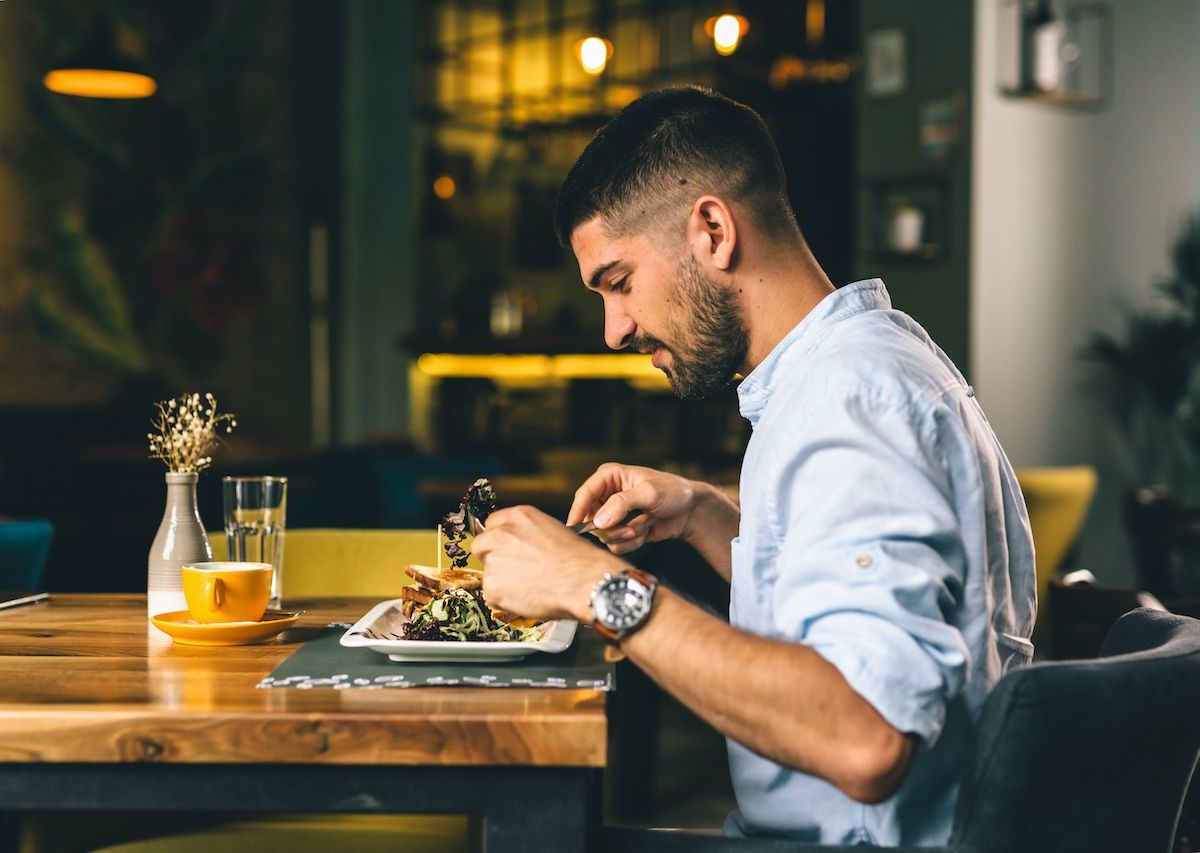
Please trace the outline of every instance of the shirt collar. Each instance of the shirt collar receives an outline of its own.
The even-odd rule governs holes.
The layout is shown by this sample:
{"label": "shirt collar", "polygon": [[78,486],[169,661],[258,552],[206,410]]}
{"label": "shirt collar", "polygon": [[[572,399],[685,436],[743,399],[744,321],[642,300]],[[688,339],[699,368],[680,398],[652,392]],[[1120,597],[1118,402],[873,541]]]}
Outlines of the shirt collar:
{"label": "shirt collar", "polygon": [[788,368],[814,348],[840,321],[865,311],[891,308],[891,302],[883,281],[876,278],[859,281],[840,288],[827,295],[788,333],[738,386],[739,408],[742,415],[755,425],[766,406],[774,389]]}

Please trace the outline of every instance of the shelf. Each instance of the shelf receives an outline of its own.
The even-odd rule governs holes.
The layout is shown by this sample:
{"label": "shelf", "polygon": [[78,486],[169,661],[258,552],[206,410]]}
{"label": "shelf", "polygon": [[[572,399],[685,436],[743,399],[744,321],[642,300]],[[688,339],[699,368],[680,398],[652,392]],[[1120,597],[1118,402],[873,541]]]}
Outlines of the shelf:
{"label": "shelf", "polygon": [[599,329],[591,334],[582,333],[570,336],[539,336],[525,335],[513,338],[497,338],[490,335],[473,336],[463,335],[452,338],[419,334],[405,335],[398,340],[399,347],[410,354],[439,353],[470,355],[544,355],[577,354],[611,355],[616,354],[604,345]]}
{"label": "shelf", "polygon": [[1105,96],[1098,95],[1088,95],[1068,92],[1048,91],[1036,89],[1002,88],[999,93],[1006,98],[1023,100],[1056,106],[1087,110],[1102,110],[1106,104]]}
{"label": "shelf", "polygon": [[859,232],[863,237],[862,256],[878,262],[909,264],[936,263],[944,260],[950,255],[951,239],[951,183],[947,173],[923,173],[865,178],[860,183],[860,221]]}
{"label": "shelf", "polygon": [[416,369],[419,374],[432,379],[471,377],[522,383],[553,383],[582,379],[617,379],[629,381],[648,388],[669,388],[665,374],[653,366],[646,355],[634,353],[587,354],[583,353],[539,354],[490,354],[424,353],[417,360]]}

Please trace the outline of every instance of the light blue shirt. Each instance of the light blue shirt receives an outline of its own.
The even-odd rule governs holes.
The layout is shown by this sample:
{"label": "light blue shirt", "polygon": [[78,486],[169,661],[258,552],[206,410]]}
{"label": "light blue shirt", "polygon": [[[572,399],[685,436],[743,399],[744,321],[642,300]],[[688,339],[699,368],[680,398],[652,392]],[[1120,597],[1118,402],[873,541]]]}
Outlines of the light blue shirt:
{"label": "light blue shirt", "polygon": [[893,308],[882,280],[851,284],[825,297],[738,386],[741,413],[754,425],[741,473],[739,537],[732,541],[731,623],[747,632],[808,645],[837,668],[852,688],[899,730],[917,735],[920,743],[898,794],[878,805],[859,804],[819,778],[795,772],[729,741],[731,772],[739,806],[726,823],[728,834],[774,834],[830,844],[942,844],[949,838],[960,778],[983,700],[1005,670],[1032,658],[1031,636],[1036,607],[1034,555],[1026,508],[1015,476],[971,389],[954,365],[913,319]]}

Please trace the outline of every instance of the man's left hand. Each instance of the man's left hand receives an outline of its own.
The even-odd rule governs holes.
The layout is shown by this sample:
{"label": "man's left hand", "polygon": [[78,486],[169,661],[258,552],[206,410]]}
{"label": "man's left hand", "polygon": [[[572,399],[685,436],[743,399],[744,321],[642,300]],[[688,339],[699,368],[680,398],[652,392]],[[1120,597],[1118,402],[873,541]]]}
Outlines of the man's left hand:
{"label": "man's left hand", "polygon": [[519,506],[495,511],[488,516],[485,531],[476,536],[471,546],[471,553],[479,558],[484,567],[483,594],[490,606],[535,619],[573,618],[583,622],[591,621],[590,594],[595,584],[608,572],[619,572],[628,566],[625,562],[568,529],[562,522],[532,507]]}

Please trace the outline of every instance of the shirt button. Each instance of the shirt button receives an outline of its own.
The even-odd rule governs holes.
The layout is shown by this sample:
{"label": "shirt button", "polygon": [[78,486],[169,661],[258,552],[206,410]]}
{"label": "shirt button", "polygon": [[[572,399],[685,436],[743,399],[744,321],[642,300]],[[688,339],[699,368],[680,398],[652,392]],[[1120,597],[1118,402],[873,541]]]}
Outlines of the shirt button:
{"label": "shirt button", "polygon": [[868,568],[872,565],[872,561],[871,557],[865,554],[857,556],[856,562],[859,567],[864,569]]}

